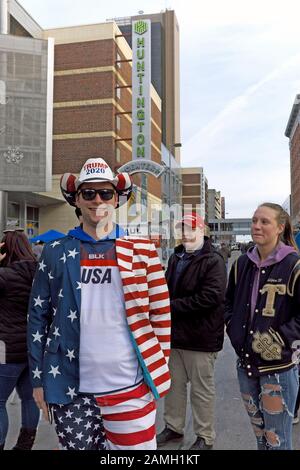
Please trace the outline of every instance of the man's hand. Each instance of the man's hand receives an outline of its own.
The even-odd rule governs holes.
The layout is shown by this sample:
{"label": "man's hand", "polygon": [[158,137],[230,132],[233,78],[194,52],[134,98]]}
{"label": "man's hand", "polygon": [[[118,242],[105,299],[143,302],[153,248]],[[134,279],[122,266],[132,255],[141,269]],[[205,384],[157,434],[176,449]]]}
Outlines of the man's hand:
{"label": "man's hand", "polygon": [[44,400],[44,396],[43,387],[33,388],[33,397],[38,408],[43,411],[43,413],[45,420],[49,422],[49,418],[47,405],[45,401]]}

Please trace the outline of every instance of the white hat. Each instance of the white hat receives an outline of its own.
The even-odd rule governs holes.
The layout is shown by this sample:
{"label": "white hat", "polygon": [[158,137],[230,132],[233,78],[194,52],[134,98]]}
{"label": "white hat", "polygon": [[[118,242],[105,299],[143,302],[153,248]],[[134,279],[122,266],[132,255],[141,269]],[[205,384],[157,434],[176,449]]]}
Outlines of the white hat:
{"label": "white hat", "polygon": [[78,178],[76,179],[75,184],[76,190],[78,190],[79,186],[84,183],[95,182],[102,182],[106,181],[111,183],[111,184],[116,187],[117,181],[113,174],[111,169],[105,161],[101,158],[89,158],[84,164],[81,170]]}
{"label": "white hat", "polygon": [[82,167],[78,178],[74,175],[70,173],[66,173],[61,176],[60,183],[61,192],[68,203],[75,207],[76,205],[76,193],[81,184],[92,182],[102,182],[106,181],[111,183],[115,188],[118,195],[118,206],[124,204],[130,198],[132,191],[133,183],[128,173],[120,173],[114,176],[111,169],[105,161],[101,158],[89,158]]}

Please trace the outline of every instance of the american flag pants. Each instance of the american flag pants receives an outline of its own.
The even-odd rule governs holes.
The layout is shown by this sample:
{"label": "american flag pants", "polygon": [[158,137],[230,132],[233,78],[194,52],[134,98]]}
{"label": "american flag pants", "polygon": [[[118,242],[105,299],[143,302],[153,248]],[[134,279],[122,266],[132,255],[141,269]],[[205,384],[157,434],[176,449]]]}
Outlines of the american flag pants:
{"label": "american flag pants", "polygon": [[143,383],[133,388],[109,395],[96,397],[96,400],[100,408],[107,440],[107,445],[109,450],[154,450],[157,448],[156,443],[156,431],[155,427],[156,405],[152,394],[147,385]]}
{"label": "american flag pants", "polygon": [[147,385],[143,383],[138,386],[109,395],[101,396],[78,394],[72,403],[65,405],[50,405],[61,449],[68,450],[156,450],[156,431],[155,427],[156,405],[152,394]]}

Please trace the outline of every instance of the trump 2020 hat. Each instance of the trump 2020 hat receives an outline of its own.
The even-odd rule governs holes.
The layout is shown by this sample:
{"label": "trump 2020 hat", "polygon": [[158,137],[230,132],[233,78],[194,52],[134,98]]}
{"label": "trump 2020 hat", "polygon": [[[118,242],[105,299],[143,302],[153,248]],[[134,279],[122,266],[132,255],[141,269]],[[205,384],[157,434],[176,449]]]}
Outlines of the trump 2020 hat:
{"label": "trump 2020 hat", "polygon": [[194,229],[197,227],[204,229],[205,225],[203,218],[198,214],[196,212],[192,212],[184,215],[182,219],[177,223],[175,227],[179,228],[183,225],[187,225]]}
{"label": "trump 2020 hat", "polygon": [[82,167],[78,178],[74,175],[70,173],[66,173],[61,176],[60,183],[60,188],[63,195],[67,202],[72,206],[76,206],[76,194],[79,188],[83,183],[104,182],[108,182],[113,185],[118,195],[118,207],[128,201],[131,195],[133,184],[129,174],[127,173],[120,173],[114,176],[111,169],[104,159],[100,158],[89,158]]}
{"label": "trump 2020 hat", "polygon": [[109,182],[115,186],[117,182],[113,174],[111,169],[105,161],[101,158],[89,158],[84,164],[81,170],[78,178],[76,179],[75,184],[77,190],[80,186],[80,185],[84,183],[95,182]]}

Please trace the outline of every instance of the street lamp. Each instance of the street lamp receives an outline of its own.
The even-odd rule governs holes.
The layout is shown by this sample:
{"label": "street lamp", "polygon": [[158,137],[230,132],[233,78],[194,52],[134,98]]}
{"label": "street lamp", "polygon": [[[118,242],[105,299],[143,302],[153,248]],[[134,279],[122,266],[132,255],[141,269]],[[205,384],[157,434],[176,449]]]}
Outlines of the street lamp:
{"label": "street lamp", "polygon": [[172,204],[171,203],[171,183],[172,165],[172,154],[171,149],[174,150],[175,148],[179,148],[183,145],[180,143],[174,143],[169,146],[169,183],[168,200],[169,208],[170,208]]}
{"label": "street lamp", "polygon": [[172,177],[171,179],[172,171],[172,154],[171,149],[173,150],[182,146],[182,144],[180,143],[174,143],[169,146],[169,182],[168,195],[169,215],[170,213],[169,228],[170,226],[169,233],[170,238],[169,241],[169,249],[174,247],[175,241],[173,231],[172,217],[173,217],[172,211],[170,210],[172,205],[171,194],[171,183]]}

